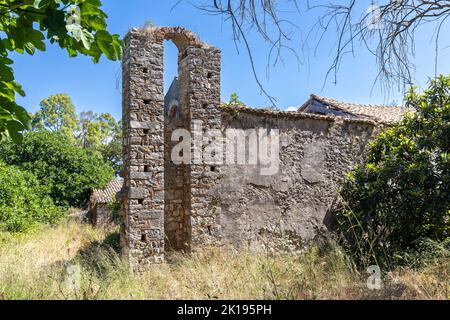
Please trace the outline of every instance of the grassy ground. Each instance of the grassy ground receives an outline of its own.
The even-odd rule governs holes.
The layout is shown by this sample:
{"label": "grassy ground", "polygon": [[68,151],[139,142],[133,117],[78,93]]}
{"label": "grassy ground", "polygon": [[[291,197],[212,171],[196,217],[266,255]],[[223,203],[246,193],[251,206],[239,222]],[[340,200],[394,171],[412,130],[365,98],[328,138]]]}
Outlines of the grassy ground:
{"label": "grassy ground", "polygon": [[[383,276],[383,290],[371,291],[366,287],[367,274],[358,272],[346,255],[336,246],[323,252],[314,247],[298,256],[281,255],[276,257],[244,252],[238,253],[222,249],[211,249],[189,256],[176,255],[171,257],[172,263],[154,266],[146,274],[132,275],[118,254],[118,236],[116,230],[96,229],[74,222],[65,222],[55,227],[46,227],[32,234],[16,236],[0,233],[0,299],[228,299],[449,299],[450,259],[448,255],[416,269],[401,268]],[[78,285],[77,269],[81,271]],[[70,279],[76,284],[71,286]]]}

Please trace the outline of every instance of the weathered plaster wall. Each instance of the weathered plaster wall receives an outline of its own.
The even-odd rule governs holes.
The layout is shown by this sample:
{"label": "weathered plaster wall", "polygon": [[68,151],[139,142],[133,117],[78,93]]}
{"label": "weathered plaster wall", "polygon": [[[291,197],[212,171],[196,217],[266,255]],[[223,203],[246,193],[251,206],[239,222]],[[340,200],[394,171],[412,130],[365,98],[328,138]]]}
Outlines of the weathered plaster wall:
{"label": "weathered plaster wall", "polygon": [[227,165],[222,168],[223,178],[221,182],[221,210],[220,219],[222,243],[242,248],[257,249],[296,250],[325,232],[326,228],[324,221],[327,213],[336,195],[336,191],[345,174],[356,164],[362,161],[362,156],[376,128],[371,122],[344,121],[338,118],[295,116],[291,114],[264,112],[241,112],[222,112],[222,128],[251,129],[260,127],[280,130],[280,169],[278,174],[271,176],[262,176],[258,166]]}

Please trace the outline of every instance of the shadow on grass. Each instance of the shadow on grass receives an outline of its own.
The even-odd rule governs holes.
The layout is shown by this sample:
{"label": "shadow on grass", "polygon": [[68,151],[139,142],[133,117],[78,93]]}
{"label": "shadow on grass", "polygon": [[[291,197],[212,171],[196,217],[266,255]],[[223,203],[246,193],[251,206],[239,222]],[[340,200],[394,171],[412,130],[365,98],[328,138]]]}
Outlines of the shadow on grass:
{"label": "shadow on grass", "polygon": [[83,269],[91,273],[99,278],[105,278],[117,265],[121,263],[120,254],[120,244],[119,233],[116,232],[109,235],[102,241],[94,241],[87,246],[81,249],[70,263],[77,264]]}
{"label": "shadow on grass", "polygon": [[79,250],[76,255],[76,256],[69,260],[57,262],[50,267],[60,270],[60,277],[67,277],[67,271],[70,266],[78,266],[84,274],[87,273],[97,278],[104,279],[108,277],[111,272],[121,267],[123,263],[120,257],[120,239],[118,231],[110,234],[102,241],[94,241]]}

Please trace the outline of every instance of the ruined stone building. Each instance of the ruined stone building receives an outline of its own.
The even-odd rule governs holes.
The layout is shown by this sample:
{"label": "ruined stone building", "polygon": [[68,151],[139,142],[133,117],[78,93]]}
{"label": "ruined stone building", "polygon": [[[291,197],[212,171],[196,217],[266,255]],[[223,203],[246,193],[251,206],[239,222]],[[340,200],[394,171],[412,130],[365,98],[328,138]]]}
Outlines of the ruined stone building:
{"label": "ruined stone building", "polygon": [[[126,37],[123,70],[124,187],[122,191],[121,238],[123,253],[133,265],[140,267],[164,261],[164,253],[171,250],[188,252],[210,246],[232,246],[238,248],[256,250],[297,250],[327,230],[324,221],[345,173],[362,160],[369,141],[385,124],[399,119],[406,110],[392,107],[352,105],[314,96],[296,112],[288,112],[254,109],[241,106],[221,106],[220,93],[221,55],[220,50],[202,42],[193,34],[185,29],[160,27],[141,30],[133,29]],[[231,129],[247,132],[256,128],[263,129],[258,135],[278,132],[279,144],[276,150],[279,157],[279,164],[275,173],[263,174],[267,164],[260,161],[241,164],[205,160],[179,164],[174,162],[172,152],[180,140],[172,141],[172,135],[177,128],[193,136],[187,156],[194,158],[212,146],[220,144],[219,134]],[[163,93],[164,40],[172,40],[178,48],[178,76],[165,98]],[[240,144],[249,147],[253,137],[245,135]],[[210,155],[217,158],[221,153],[215,151]],[[239,157],[239,151],[233,152],[233,156]]]}
{"label": "ruined stone building", "polygon": [[94,189],[91,194],[88,206],[88,211],[86,217],[89,223],[95,226],[105,226],[110,224],[114,222],[114,210],[113,205],[117,200],[117,195],[123,187],[123,179],[116,178],[109,183],[105,189]]}

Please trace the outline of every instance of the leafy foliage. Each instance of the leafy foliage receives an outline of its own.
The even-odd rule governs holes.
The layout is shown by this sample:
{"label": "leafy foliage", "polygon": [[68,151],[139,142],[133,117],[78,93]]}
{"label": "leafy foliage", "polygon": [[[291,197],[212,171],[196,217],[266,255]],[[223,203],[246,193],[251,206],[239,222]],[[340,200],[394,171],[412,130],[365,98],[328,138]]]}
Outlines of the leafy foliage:
{"label": "leafy foliage", "polygon": [[0,227],[12,232],[23,232],[34,228],[40,223],[54,223],[65,213],[62,209],[55,206],[49,194],[48,188],[42,186],[34,175],[26,171],[22,171],[16,167],[6,165],[0,161]]}
{"label": "leafy foliage", "polygon": [[56,94],[58,95],[53,95],[48,98],[41,101],[40,106],[40,110],[36,112],[33,118],[32,124],[34,130],[43,128],[53,132],[61,132],[67,139],[74,140],[74,132],[77,128],[78,122],[75,108],[69,95],[65,94]]}
{"label": "leafy foliage", "polygon": [[114,201],[108,204],[108,210],[110,210],[111,214],[111,219],[114,223],[119,224],[120,224],[120,218],[121,202],[115,199],[114,200]]}
{"label": "leafy foliage", "polygon": [[104,159],[112,164],[116,171],[120,171],[122,160],[122,130],[120,122],[117,122],[111,114],[107,113],[97,114],[91,111],[90,111],[80,113],[79,122],[79,130],[76,139],[79,146],[93,150],[100,153]]}
{"label": "leafy foliage", "polygon": [[116,172],[120,172],[123,166],[122,155],[122,149],[123,139],[121,123],[119,122],[113,125],[107,135],[110,139],[104,143],[100,145],[99,150],[105,160],[111,163]]}
{"label": "leafy foliage", "polygon": [[80,113],[79,126],[79,134],[77,138],[78,144],[84,148],[88,148],[93,150],[99,152],[106,161],[110,162],[116,171],[120,171],[122,162],[122,130],[120,122],[117,122],[111,114],[107,113],[97,114],[91,111],[90,111]]}
{"label": "leafy foliage", "polygon": [[229,106],[244,106],[245,104],[245,103],[241,101],[237,93],[232,93],[230,96],[230,101],[226,104]]}
{"label": "leafy foliage", "polygon": [[112,178],[114,171],[112,167],[102,159],[100,155],[93,151],[88,149],[82,149],[67,141],[61,133],[54,133],[47,131],[41,131],[39,132],[32,132],[25,134],[24,143],[18,146],[10,142],[5,142],[0,145],[0,159],[10,165],[17,165],[22,169],[34,173],[41,183],[50,190],[50,194],[56,203],[61,206],[83,207],[89,199],[90,193],[93,188],[104,188]]}
{"label": "leafy foliage", "polygon": [[68,52],[70,58],[82,54],[92,57],[94,62],[98,62],[103,54],[110,60],[120,60],[122,53],[122,43],[118,35],[111,35],[106,29],[107,25],[106,21],[107,15],[100,9],[102,4],[100,0],[0,0],[0,139],[10,136],[16,142],[22,142],[22,132],[31,128],[31,120],[26,110],[15,102],[16,93],[24,97],[25,93],[20,85],[14,81],[14,74],[11,66],[13,62],[8,56],[10,52],[34,54],[36,50],[46,51],[46,40],[52,44],[56,43]]}
{"label": "leafy foliage", "polygon": [[66,139],[82,148],[90,149],[101,154],[103,158],[113,166],[117,172],[121,170],[122,158],[122,132],[121,123],[116,121],[114,117],[108,113],[97,114],[91,111],[82,112],[77,118],[76,109],[69,95],[62,93],[48,97],[40,102],[40,110],[33,116],[32,127],[33,130],[45,130],[61,133]]}
{"label": "leafy foliage", "polygon": [[365,165],[358,166],[348,177],[341,191],[342,197],[349,206],[337,215],[340,227],[351,239],[353,244],[359,246],[357,251],[365,254],[369,253],[372,258],[383,259],[395,253],[414,247],[417,241],[422,238],[428,238],[440,241],[450,236],[450,77],[441,76],[431,82],[430,88],[420,96],[414,87],[407,96],[407,104],[415,108],[416,112],[404,118],[402,122],[383,132],[372,144]]}
{"label": "leafy foliage", "polygon": [[106,145],[113,137],[117,132],[121,130],[120,126],[112,115],[108,113],[97,114],[91,111],[89,111],[80,113],[80,118],[79,123],[80,127],[79,142],[81,146],[85,147],[90,147],[95,149],[99,149],[101,145]]}

